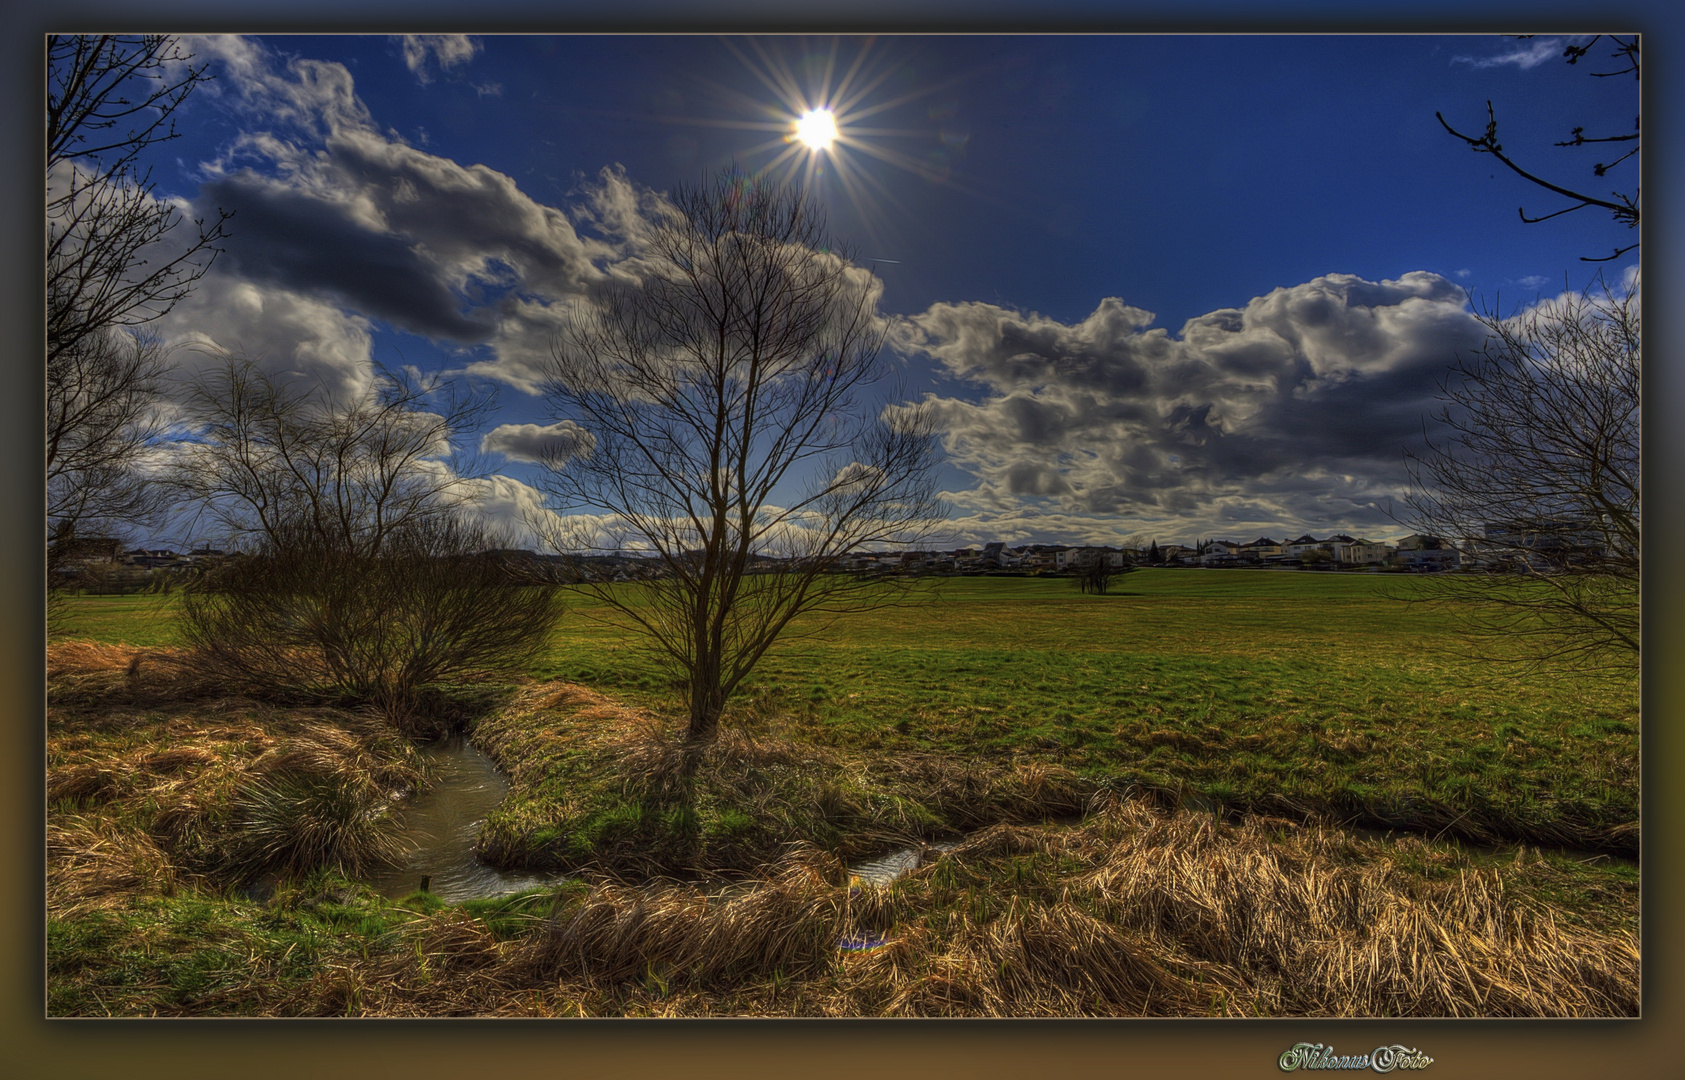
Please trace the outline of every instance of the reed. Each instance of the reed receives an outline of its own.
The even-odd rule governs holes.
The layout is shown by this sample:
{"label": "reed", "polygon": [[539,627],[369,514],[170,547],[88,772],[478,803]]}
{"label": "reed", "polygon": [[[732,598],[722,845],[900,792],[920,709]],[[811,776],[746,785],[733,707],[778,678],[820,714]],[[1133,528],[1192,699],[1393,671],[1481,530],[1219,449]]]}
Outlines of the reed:
{"label": "reed", "polygon": [[[565,909],[518,960],[605,1012],[640,1012],[683,1000],[683,1011],[715,1012],[727,1001],[759,1011],[806,1015],[1009,1016],[1109,1015],[1484,1016],[1632,1016],[1638,1011],[1637,935],[1582,925],[1557,917],[1514,889],[1535,867],[1484,867],[1438,849],[1447,864],[1434,876],[1411,870],[1382,842],[1356,840],[1342,832],[1219,823],[1205,815],[1157,810],[1141,800],[1118,800],[1076,828],[995,826],[889,888],[850,888],[837,861],[812,850],[792,854],[771,880],[732,900],[711,899],[697,889],[601,887]],[[884,942],[859,952],[838,949],[842,941]]]}

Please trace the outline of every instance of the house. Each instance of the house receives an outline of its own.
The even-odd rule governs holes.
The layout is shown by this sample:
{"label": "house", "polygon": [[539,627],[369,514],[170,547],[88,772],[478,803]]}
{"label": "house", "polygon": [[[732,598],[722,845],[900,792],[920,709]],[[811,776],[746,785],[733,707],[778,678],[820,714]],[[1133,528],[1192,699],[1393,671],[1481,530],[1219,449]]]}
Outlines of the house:
{"label": "house", "polygon": [[1608,554],[1604,538],[1597,526],[1589,521],[1570,519],[1539,519],[1539,520],[1485,525],[1483,539],[1474,546],[1481,562],[1523,566],[1538,572],[1550,572],[1599,560]]}
{"label": "house", "polygon": [[1320,549],[1322,542],[1307,534],[1306,534],[1294,540],[1285,541],[1281,546],[1283,556],[1292,559],[1300,559],[1307,552]]}
{"label": "house", "polygon": [[1359,539],[1344,545],[1338,556],[1343,564],[1352,566],[1377,565],[1388,561],[1394,550],[1390,545],[1369,541],[1365,539]]}
{"label": "house", "polygon": [[1020,546],[1014,550],[1018,565],[1024,570],[1037,571],[1056,569],[1057,564],[1057,556],[1053,546],[1037,544]]}
{"label": "house", "polygon": [[133,565],[145,569],[181,569],[189,565],[188,561],[182,556],[168,549],[155,549],[135,548],[126,553],[126,560]]}
{"label": "house", "polygon": [[1113,569],[1121,569],[1126,563],[1125,555],[1121,550],[1109,547],[1085,546],[1078,548],[1062,548],[1056,551],[1055,568],[1062,571],[1087,567],[1102,559]]}
{"label": "house", "polygon": [[1437,537],[1411,534],[1398,541],[1396,550],[1391,557],[1393,564],[1416,570],[1439,570],[1456,568],[1461,562],[1460,552],[1448,541]]}
{"label": "house", "polygon": [[1335,563],[1346,564],[1346,552],[1349,547],[1358,541],[1348,534],[1338,533],[1330,536],[1319,543],[1317,547],[1328,554]]}
{"label": "house", "polygon": [[1238,553],[1242,545],[1232,541],[1210,541],[1203,548],[1198,557],[1199,564],[1203,566],[1234,566],[1240,564],[1241,559]]}
{"label": "house", "polygon": [[129,555],[124,551],[120,539],[100,536],[82,537],[72,537],[52,540],[48,546],[48,565],[57,572],[72,574],[85,567],[105,567],[132,564]]}

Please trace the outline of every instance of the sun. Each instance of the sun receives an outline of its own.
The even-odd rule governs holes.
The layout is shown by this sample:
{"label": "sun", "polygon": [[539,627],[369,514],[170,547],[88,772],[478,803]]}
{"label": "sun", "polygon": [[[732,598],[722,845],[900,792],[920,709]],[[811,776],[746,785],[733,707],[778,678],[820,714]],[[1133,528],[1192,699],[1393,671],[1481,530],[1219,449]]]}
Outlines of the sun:
{"label": "sun", "polygon": [[[972,195],[981,195],[952,177],[950,155],[965,145],[968,133],[953,124],[940,129],[883,127],[873,120],[922,98],[946,91],[972,77],[961,74],[941,81],[889,88],[891,80],[911,70],[903,58],[890,57],[870,38],[849,47],[853,58],[844,61],[842,39],[832,38],[827,45],[802,40],[793,59],[785,55],[780,39],[724,38],[720,42],[769,91],[770,99],[704,80],[732,115],[688,118],[674,122],[767,132],[770,139],[738,150],[733,160],[745,160],[756,174],[817,192],[832,182],[841,187],[875,245],[885,246],[890,234],[878,204],[890,206],[909,219],[914,216],[877,174],[876,165],[889,166]],[[922,156],[885,145],[901,139],[929,146]]]}
{"label": "sun", "polygon": [[828,150],[839,135],[835,114],[828,108],[815,108],[804,113],[795,123],[792,139],[800,141],[813,150]]}

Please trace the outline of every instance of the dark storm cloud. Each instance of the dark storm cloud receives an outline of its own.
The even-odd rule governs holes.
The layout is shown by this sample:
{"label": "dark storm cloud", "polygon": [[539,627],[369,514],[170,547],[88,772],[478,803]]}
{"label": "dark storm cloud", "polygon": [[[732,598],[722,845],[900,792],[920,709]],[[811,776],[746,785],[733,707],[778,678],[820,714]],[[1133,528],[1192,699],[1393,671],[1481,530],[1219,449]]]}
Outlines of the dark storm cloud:
{"label": "dark storm cloud", "polygon": [[1334,524],[1379,526],[1403,482],[1402,449],[1419,441],[1423,415],[1433,407],[1439,380],[1457,354],[1477,347],[1483,335],[1459,288],[1437,275],[1419,272],[1381,283],[1332,274],[1187,321],[1179,338],[1148,326],[1152,316],[1109,297],[1083,322],[1071,325],[986,304],[940,304],[899,324],[894,340],[903,351],[926,353],[955,375],[986,388],[982,400],[934,397],[951,460],[978,476],[975,501],[998,505],[1003,497],[1047,497],[1068,512],[1133,515],[1144,520],[1184,518],[1322,529]]}
{"label": "dark storm cloud", "polygon": [[345,205],[271,183],[250,175],[237,175],[206,185],[204,199],[236,214],[225,256],[229,269],[255,281],[317,295],[330,294],[344,305],[417,334],[463,342],[483,341],[492,330],[486,321],[463,315],[460,301],[428,262],[401,236],[377,231],[352,217]]}

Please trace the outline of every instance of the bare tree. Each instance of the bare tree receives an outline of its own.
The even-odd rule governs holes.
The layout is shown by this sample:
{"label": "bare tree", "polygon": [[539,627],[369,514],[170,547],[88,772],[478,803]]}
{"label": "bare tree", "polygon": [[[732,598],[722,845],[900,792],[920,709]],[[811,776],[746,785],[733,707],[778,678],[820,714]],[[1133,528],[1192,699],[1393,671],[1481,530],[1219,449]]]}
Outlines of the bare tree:
{"label": "bare tree", "polygon": [[174,38],[156,35],[51,36],[47,40],[48,84],[46,117],[47,181],[48,363],[77,346],[84,336],[155,320],[186,295],[214,258],[227,214],[208,227],[204,221],[194,221],[195,236],[167,251],[159,245],[184,219],[174,205],[154,198],[150,174],[138,162],[147,149],[176,137],[174,113],[206,75]]}
{"label": "bare tree", "polygon": [[148,519],[158,511],[160,489],[148,486],[135,467],[155,431],[151,412],[166,357],[156,338],[130,331],[167,313],[206,271],[216,254],[226,214],[211,225],[196,220],[191,238],[181,242],[177,229],[183,217],[173,205],[153,198],[150,175],[138,165],[144,150],[175,137],[174,112],[206,76],[174,39],[162,36],[54,36],[47,39],[46,165],[47,381],[47,458],[50,524],[56,533],[71,534],[95,522],[104,525]]}
{"label": "bare tree", "polygon": [[264,375],[253,362],[224,354],[220,366],[188,384],[179,413],[180,422],[195,434],[180,447],[170,478],[175,489],[197,508],[196,515],[232,547],[295,546],[305,537],[315,546],[360,556],[382,554],[412,523],[451,512],[452,504],[466,496],[473,470],[445,467],[440,459],[464,449],[463,436],[480,423],[493,402],[438,379],[421,379],[381,367],[364,393],[337,393],[322,385],[306,388]]}
{"label": "bare tree", "polygon": [[1083,594],[1105,595],[1115,577],[1133,570],[1133,564],[1127,561],[1120,566],[1114,567],[1106,551],[1092,552],[1090,557],[1079,557],[1074,583]]}
{"label": "bare tree", "polygon": [[657,573],[633,588],[587,583],[613,618],[641,634],[682,679],[687,691],[691,741],[713,738],[727,698],[798,615],[832,615],[886,602],[893,584],[839,573],[841,556],[863,545],[908,543],[924,535],[939,511],[930,481],[935,449],[931,414],[923,405],[875,406],[859,394],[884,373],[882,325],[875,315],[876,282],[836,247],[812,204],[800,195],[727,174],[671,196],[672,213],[654,227],[648,241],[648,271],[641,284],[611,287],[565,328],[554,348],[546,393],[559,419],[572,420],[590,434],[590,446],[551,460],[547,486],[561,511],[598,515],[599,537],[559,536],[555,546],[575,554],[603,548],[640,550]]}
{"label": "bare tree", "polygon": [[408,734],[426,734],[416,710],[420,691],[447,678],[518,668],[544,644],[559,612],[556,590],[518,580],[492,550],[504,544],[470,517],[473,473],[444,463],[491,406],[490,399],[460,392],[445,383],[378,369],[372,385],[359,394],[300,387],[267,377],[248,361],[226,356],[221,367],[191,385],[181,415],[192,433],[173,468],[173,481],[239,553],[183,596],[184,633],[202,669],[259,688],[334,693],[377,704]]}
{"label": "bare tree", "polygon": [[1510,318],[1482,317],[1491,337],[1481,353],[1458,363],[1442,387],[1444,406],[1434,417],[1448,437],[1407,460],[1413,484],[1405,522],[1420,533],[1453,541],[1474,572],[1436,578],[1437,592],[1468,603],[1478,630],[1510,642],[1532,643],[1525,658],[1577,667],[1636,669],[1640,645],[1641,496],[1639,431],[1641,316],[1639,295],[1600,288],[1547,301]]}
{"label": "bare tree", "polygon": [[[1477,153],[1490,154],[1522,178],[1571,201],[1568,206],[1539,217],[1529,217],[1523,207],[1517,210],[1523,223],[1537,223],[1591,206],[1609,211],[1616,222],[1636,229],[1641,222],[1640,188],[1635,181],[1629,192],[1614,191],[1599,195],[1589,194],[1583,184],[1562,185],[1548,180],[1518,163],[1505,149],[1500,139],[1493,103],[1487,102],[1488,123],[1481,136],[1472,136],[1456,130],[1437,111],[1435,116],[1449,133],[1465,142]],[[1559,147],[1579,147],[1591,144],[1610,144],[1618,156],[1592,164],[1593,177],[1602,179],[1614,168],[1639,155],[1641,144],[1641,118],[1635,116],[1632,131],[1587,136],[1583,126],[1574,126],[1568,139],[1555,143]],[[1615,62],[1613,70],[1592,72],[1596,78],[1612,78],[1631,74],[1636,81],[1641,78],[1641,53],[1639,36],[1606,35],[1615,48],[1610,55]],[[1578,64],[1605,35],[1596,35],[1583,45],[1567,44],[1563,55],[1569,64]],[[1609,262],[1640,246],[1637,241],[1601,258],[1581,257],[1584,262]]]}

